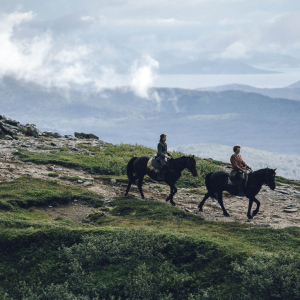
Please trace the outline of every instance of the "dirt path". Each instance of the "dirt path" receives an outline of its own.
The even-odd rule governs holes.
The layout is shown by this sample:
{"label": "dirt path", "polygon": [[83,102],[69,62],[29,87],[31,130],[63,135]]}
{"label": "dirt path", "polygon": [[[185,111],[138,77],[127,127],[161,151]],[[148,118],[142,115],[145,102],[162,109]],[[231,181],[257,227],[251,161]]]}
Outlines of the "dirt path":
{"label": "dirt path", "polygon": [[[252,220],[248,220],[246,215],[248,204],[247,198],[243,198],[232,196],[224,196],[224,204],[231,217],[223,217],[221,209],[217,201],[209,198],[203,208],[203,212],[199,212],[198,205],[204,196],[193,193],[188,189],[179,189],[174,199],[178,208],[193,214],[196,214],[209,221],[236,222],[251,224],[251,226],[264,227],[283,228],[289,226],[300,226],[300,191],[289,185],[283,185],[278,190],[272,191],[267,187],[263,187],[257,198],[261,202],[260,213]],[[24,163],[20,161],[12,154],[16,148],[12,141],[8,141],[4,144],[0,145],[0,181],[10,181],[20,177],[25,176],[50,180],[56,180],[66,185],[78,186],[96,192],[104,197],[104,202],[107,203],[116,197],[123,196],[126,188],[126,184],[113,180],[109,181],[95,180],[86,172],[53,165],[38,165],[31,163]],[[54,218],[68,219],[78,222],[82,222],[91,212],[98,210],[79,203],[75,201],[67,205],[62,205],[58,207],[51,207],[35,208]],[[169,189],[166,185],[162,185],[157,183],[146,183],[143,187],[146,199],[164,202],[169,193]],[[133,185],[129,194],[140,199],[140,195],[137,187]],[[73,182],[61,179],[62,176],[75,177],[80,177],[79,181]],[[54,172],[60,175],[55,179],[47,175]]]}

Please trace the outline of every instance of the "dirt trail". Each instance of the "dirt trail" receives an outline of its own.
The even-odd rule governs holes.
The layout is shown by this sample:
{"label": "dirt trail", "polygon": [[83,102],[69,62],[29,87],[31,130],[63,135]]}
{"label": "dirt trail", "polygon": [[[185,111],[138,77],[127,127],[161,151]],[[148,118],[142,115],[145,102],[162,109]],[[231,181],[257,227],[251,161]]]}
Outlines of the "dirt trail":
{"label": "dirt trail", "polygon": [[[300,226],[300,191],[293,186],[289,185],[284,185],[273,191],[264,185],[257,198],[261,203],[260,212],[253,220],[248,220],[246,215],[248,204],[247,198],[243,198],[232,196],[224,196],[224,204],[231,217],[226,217],[222,215],[222,211],[217,201],[209,198],[203,208],[203,212],[199,212],[198,205],[204,196],[193,193],[188,189],[181,189],[179,188],[174,200],[178,208],[193,214],[199,215],[206,220],[210,221],[235,222],[246,223],[252,226],[263,227],[283,228],[289,226]],[[115,180],[106,181],[98,179],[94,180],[91,175],[85,172],[55,165],[38,165],[31,163],[24,163],[17,158],[13,153],[16,149],[16,142],[12,141],[1,141],[0,146],[0,181],[10,181],[22,176],[25,176],[59,181],[66,185],[78,186],[98,193],[104,197],[104,202],[108,203],[116,197],[123,196],[126,188],[126,184]],[[75,201],[67,205],[61,205],[57,207],[49,207],[35,208],[54,218],[70,219],[76,222],[81,222],[85,220],[88,215],[97,209],[82,205],[79,201]],[[164,202],[169,193],[168,186],[155,183],[144,183],[143,188],[146,199]],[[30,140],[27,138],[18,142],[25,144],[28,148],[33,145],[31,150],[37,151],[39,144],[34,140]],[[129,195],[140,199],[140,195],[137,188],[134,184],[130,190]],[[80,181],[73,182],[61,179],[62,176],[75,177],[81,177]],[[59,143],[67,144],[71,147],[77,146],[75,141],[64,140]],[[55,172],[61,176],[55,178],[49,177],[48,174]]]}

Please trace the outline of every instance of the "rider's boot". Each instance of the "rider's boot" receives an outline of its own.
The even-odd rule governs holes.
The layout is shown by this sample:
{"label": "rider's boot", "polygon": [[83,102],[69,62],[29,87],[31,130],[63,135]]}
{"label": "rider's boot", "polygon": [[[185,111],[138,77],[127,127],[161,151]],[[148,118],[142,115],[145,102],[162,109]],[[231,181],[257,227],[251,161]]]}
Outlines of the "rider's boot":
{"label": "rider's boot", "polygon": [[238,189],[238,196],[242,196],[241,197],[245,196],[245,182],[246,181],[242,180],[239,182]]}
{"label": "rider's boot", "polygon": [[162,175],[165,169],[165,166],[163,166],[160,170],[157,176],[157,180],[159,181],[163,181],[164,180]]}

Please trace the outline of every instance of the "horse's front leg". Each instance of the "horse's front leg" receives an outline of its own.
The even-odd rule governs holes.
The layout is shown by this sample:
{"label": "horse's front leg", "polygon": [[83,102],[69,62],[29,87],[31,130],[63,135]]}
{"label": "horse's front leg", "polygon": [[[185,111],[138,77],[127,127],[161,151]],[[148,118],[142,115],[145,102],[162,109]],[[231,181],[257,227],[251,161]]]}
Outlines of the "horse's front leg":
{"label": "horse's front leg", "polygon": [[253,219],[253,216],[251,215],[251,211],[253,203],[253,199],[251,196],[249,199],[248,211],[247,214],[248,219]]}
{"label": "horse's front leg", "polygon": [[174,206],[176,205],[174,201],[173,200],[173,196],[176,194],[177,190],[177,189],[174,184],[172,184],[168,183],[170,187],[170,193],[166,200],[166,202],[170,200],[170,203]]}
{"label": "horse's front leg", "polygon": [[[255,196],[249,198],[249,204],[248,209],[247,216],[249,219],[253,219],[253,218],[259,211],[260,206],[260,202],[255,198]],[[253,203],[254,201],[256,204],[256,209],[254,210],[252,215],[251,216],[251,211]]]}
{"label": "horse's front leg", "polygon": [[253,200],[256,204],[257,206],[255,210],[254,210],[252,215],[253,217],[259,212],[260,204],[260,203],[254,196]]}
{"label": "horse's front leg", "polygon": [[221,191],[219,192],[218,193],[218,201],[222,209],[223,213],[223,215],[229,217],[229,215],[224,206],[223,203],[222,191]]}

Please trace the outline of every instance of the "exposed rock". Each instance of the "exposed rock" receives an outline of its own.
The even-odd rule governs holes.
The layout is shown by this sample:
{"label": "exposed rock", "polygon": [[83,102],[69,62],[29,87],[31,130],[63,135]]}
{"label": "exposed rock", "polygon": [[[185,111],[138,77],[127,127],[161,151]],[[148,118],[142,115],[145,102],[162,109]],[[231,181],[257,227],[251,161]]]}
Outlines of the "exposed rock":
{"label": "exposed rock", "polygon": [[45,131],[47,132],[43,132],[42,135],[46,137],[55,138],[61,138],[62,136],[58,133],[50,131]]}
{"label": "exposed rock", "polygon": [[298,208],[286,208],[282,211],[288,213],[293,213],[298,212]]}
{"label": "exposed rock", "polygon": [[285,189],[275,189],[275,191],[280,192],[278,193],[289,195],[290,193]]}
{"label": "exposed rock", "polygon": [[39,131],[39,130],[35,124],[26,124],[24,132],[26,136],[31,136],[37,138],[43,134]]}
{"label": "exposed rock", "polygon": [[62,136],[58,133],[53,133],[52,137],[55,138],[61,138]]}
{"label": "exposed rock", "polygon": [[77,140],[77,138],[72,135],[65,135],[65,139],[66,138],[69,140]]}
{"label": "exposed rock", "polygon": [[76,138],[81,139],[95,139],[99,140],[99,137],[91,133],[90,134],[82,133],[75,132],[74,134]]}

